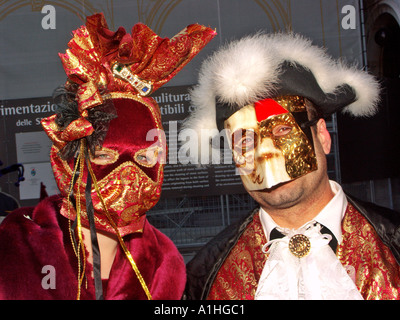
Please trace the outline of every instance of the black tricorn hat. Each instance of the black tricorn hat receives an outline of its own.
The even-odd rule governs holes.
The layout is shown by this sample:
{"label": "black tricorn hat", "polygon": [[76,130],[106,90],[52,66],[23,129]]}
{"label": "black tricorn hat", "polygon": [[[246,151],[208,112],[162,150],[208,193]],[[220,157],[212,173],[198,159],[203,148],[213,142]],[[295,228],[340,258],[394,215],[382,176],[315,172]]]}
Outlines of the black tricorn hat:
{"label": "black tricorn hat", "polygon": [[246,37],[230,43],[217,51],[204,62],[201,69],[198,84],[191,92],[192,104],[197,108],[184,123],[184,128],[191,128],[199,133],[203,129],[221,129],[221,124],[233,113],[245,106],[262,99],[288,95],[295,95],[305,97],[315,105],[321,117],[326,117],[339,110],[357,117],[372,116],[376,112],[379,99],[380,86],[377,80],[368,73],[353,66],[348,66],[341,62],[333,60],[322,48],[312,45],[311,41],[299,35],[291,33],[268,34],[258,34]]}

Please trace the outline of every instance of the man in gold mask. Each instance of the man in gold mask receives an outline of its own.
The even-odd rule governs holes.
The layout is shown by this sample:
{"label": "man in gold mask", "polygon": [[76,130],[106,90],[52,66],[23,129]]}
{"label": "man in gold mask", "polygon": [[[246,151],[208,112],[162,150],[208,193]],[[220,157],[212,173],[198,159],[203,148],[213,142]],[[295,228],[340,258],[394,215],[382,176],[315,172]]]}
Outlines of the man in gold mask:
{"label": "man in gold mask", "polygon": [[331,138],[324,120],[340,110],[355,116],[370,116],[375,113],[379,100],[379,86],[376,80],[367,73],[334,61],[321,49],[299,35],[289,34],[266,35],[259,34],[235,41],[220,49],[203,64],[198,85],[192,91],[193,104],[198,107],[186,122],[186,127],[201,132],[224,131],[231,147],[234,161],[246,189],[260,206],[236,224],[230,226],[205,245],[187,266],[188,280],[186,295],[188,299],[246,300],[250,299],[400,299],[399,213],[358,201],[344,193],[340,185],[328,178],[326,156],[331,150]]}

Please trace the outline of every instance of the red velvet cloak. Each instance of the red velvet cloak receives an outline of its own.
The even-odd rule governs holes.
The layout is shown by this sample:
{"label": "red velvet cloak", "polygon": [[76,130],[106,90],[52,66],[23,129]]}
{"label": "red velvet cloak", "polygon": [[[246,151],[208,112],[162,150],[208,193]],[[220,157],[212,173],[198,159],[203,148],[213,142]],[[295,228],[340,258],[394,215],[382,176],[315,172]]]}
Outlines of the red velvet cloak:
{"label": "red velvet cloak", "polygon": [[[0,299],[77,299],[77,273],[78,263],[71,244],[70,235],[68,231],[68,220],[59,214],[61,203],[61,196],[53,196],[43,200],[35,207],[17,209],[6,217],[0,227]],[[132,255],[149,289],[153,299],[181,299],[186,280],[185,264],[182,257],[171,240],[154,227],[146,220],[143,233],[135,233],[124,237],[125,244]],[[118,245],[118,250],[108,280],[103,282],[104,298],[121,300],[130,299],[146,299],[146,296],[122,249]],[[86,280],[82,285],[81,299],[95,299],[94,281],[91,275],[92,267],[90,263],[86,263]],[[54,267],[55,281],[55,289],[48,287],[50,272],[47,266]]]}

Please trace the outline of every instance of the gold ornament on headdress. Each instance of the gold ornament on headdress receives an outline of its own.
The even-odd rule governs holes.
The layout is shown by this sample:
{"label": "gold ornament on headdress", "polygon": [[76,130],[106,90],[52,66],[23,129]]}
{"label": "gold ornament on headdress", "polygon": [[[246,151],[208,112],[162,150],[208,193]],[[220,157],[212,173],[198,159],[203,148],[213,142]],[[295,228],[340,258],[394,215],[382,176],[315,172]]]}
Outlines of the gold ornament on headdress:
{"label": "gold ornament on headdress", "polygon": [[138,92],[139,95],[143,96],[147,96],[151,94],[152,92],[152,85],[150,82],[144,81],[141,79],[136,75],[132,74],[128,67],[120,64],[119,63],[115,63],[112,68],[114,76],[115,76],[130,83]]}

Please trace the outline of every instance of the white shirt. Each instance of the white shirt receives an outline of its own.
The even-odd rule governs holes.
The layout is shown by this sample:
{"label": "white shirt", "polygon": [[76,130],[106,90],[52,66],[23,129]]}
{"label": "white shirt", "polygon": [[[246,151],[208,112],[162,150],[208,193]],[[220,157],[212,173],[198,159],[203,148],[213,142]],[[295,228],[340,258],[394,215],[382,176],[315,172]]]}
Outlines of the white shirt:
{"label": "white shirt", "polygon": [[[330,180],[330,185],[332,190],[335,195],[330,201],[313,220],[325,226],[333,233],[337,240],[340,245],[342,238],[341,223],[347,208],[348,202],[346,197],[341,186],[334,181]],[[260,218],[267,241],[269,241],[269,237],[270,233],[274,228],[279,227],[267,212],[260,207]]]}
{"label": "white shirt", "polygon": [[[363,299],[348,271],[340,262],[329,246],[331,236],[320,233],[321,225],[325,226],[332,232],[339,244],[342,240],[341,223],[347,208],[347,199],[340,185],[333,181],[329,181],[334,196],[315,218],[308,222],[298,229],[290,229],[280,228],[274,221],[268,213],[260,208],[260,218],[267,241],[266,245],[262,249],[265,253],[268,249],[269,256],[264,266],[258,285],[255,297],[256,300],[269,299],[343,299],[348,300]],[[290,238],[301,233],[308,238],[311,244],[309,253],[303,257],[298,257],[291,253],[289,246]],[[283,231],[286,236],[282,238],[269,241],[270,232],[276,227]]]}

